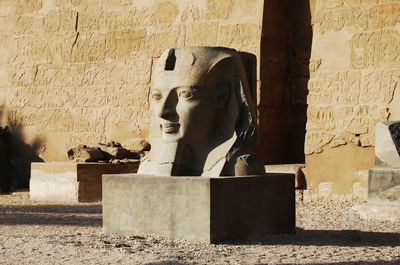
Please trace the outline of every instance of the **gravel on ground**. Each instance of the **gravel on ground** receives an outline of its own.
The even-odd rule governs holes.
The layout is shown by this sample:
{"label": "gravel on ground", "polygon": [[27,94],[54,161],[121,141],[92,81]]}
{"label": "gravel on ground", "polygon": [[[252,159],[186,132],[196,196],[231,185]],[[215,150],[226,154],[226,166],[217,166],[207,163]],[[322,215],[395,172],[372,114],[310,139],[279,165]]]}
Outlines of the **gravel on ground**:
{"label": "gravel on ground", "polygon": [[29,200],[29,191],[19,191],[8,194],[0,194],[0,264],[333,264],[382,264],[389,265],[400,264],[400,223],[385,221],[362,220],[351,208],[354,204],[349,202],[320,202],[296,203],[296,233],[288,235],[277,235],[212,244],[153,236],[140,236],[126,237],[102,233],[102,208],[100,203],[65,205],[46,203],[34,203]]}

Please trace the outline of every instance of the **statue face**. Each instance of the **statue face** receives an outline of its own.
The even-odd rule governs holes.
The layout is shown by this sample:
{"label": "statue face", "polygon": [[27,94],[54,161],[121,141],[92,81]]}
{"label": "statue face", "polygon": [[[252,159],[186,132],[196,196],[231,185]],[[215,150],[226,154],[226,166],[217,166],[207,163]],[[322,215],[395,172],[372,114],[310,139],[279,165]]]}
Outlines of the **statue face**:
{"label": "statue face", "polygon": [[176,74],[163,72],[155,76],[153,85],[150,96],[152,101],[154,113],[158,118],[163,142],[176,142],[193,143],[195,142],[200,143],[206,141],[214,122],[216,109],[214,101],[215,93],[214,89],[202,81],[201,78],[194,78],[188,80]]}

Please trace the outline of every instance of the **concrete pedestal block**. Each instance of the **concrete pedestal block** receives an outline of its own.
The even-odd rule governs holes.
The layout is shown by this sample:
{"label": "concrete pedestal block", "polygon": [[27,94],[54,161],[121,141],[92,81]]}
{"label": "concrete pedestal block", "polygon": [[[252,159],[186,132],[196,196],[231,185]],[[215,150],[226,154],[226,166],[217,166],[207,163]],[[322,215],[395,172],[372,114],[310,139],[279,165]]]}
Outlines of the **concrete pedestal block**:
{"label": "concrete pedestal block", "polygon": [[174,238],[215,242],[229,239],[250,237],[273,233],[290,233],[295,231],[295,207],[294,174],[267,174],[263,176],[229,177],[166,177],[129,174],[121,175],[103,175],[103,232],[129,236],[154,234]]}
{"label": "concrete pedestal block", "polygon": [[101,201],[102,197],[102,174],[137,173],[138,163],[120,164],[98,163],[52,162],[49,163],[31,163],[30,194],[30,199],[34,201],[43,201],[65,203],[90,202]]}
{"label": "concrete pedestal block", "polygon": [[400,206],[400,169],[394,168],[374,168],[369,170],[368,199],[368,203],[377,203],[391,205],[396,205]]}

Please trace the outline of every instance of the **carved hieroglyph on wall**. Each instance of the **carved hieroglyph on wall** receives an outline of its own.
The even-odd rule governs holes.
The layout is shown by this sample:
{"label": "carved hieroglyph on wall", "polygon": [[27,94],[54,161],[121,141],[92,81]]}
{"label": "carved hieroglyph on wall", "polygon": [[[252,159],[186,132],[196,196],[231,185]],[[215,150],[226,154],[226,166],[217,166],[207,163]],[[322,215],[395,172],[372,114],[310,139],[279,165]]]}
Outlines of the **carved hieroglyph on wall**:
{"label": "carved hieroglyph on wall", "polygon": [[[389,107],[400,88],[400,34],[398,25],[400,25],[400,3],[396,1],[360,1],[322,0],[317,2],[317,10],[313,19],[314,27],[313,48],[310,64],[310,71],[311,77],[308,84],[309,92],[308,98],[307,129],[305,148],[305,154],[321,153],[326,147],[334,147],[346,144],[352,144],[365,147],[374,145],[375,135],[375,126],[378,121],[387,120],[394,116]],[[339,40],[342,44],[337,46]]]}
{"label": "carved hieroglyph on wall", "polygon": [[45,160],[67,159],[65,152],[72,146],[79,144],[90,145],[111,140],[122,141],[127,138],[147,137],[151,113],[148,98],[152,70],[154,63],[165,48],[198,45],[226,46],[257,54],[260,44],[262,9],[263,0],[223,0],[219,1],[209,0],[194,1],[178,0],[151,0],[129,1],[103,0],[99,1],[55,0],[2,0],[0,4],[0,102],[6,110],[7,117],[3,117],[3,124],[10,120],[33,133],[41,134],[45,148],[41,155]]}

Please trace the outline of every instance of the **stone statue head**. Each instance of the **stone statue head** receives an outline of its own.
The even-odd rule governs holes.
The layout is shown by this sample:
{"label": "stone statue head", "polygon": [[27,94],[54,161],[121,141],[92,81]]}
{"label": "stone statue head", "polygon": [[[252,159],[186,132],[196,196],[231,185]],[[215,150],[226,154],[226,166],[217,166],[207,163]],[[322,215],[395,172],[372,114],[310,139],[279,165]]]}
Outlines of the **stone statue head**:
{"label": "stone statue head", "polygon": [[255,143],[257,135],[254,115],[249,95],[249,87],[244,69],[239,55],[235,50],[221,47],[188,47],[176,49],[169,49],[163,53],[154,69],[152,85],[150,95],[154,116],[150,140],[152,147],[151,153],[142,163],[139,169],[139,173],[144,173],[162,175],[218,175],[225,174],[232,175],[232,170],[227,169],[230,160],[238,155],[244,149]]}

